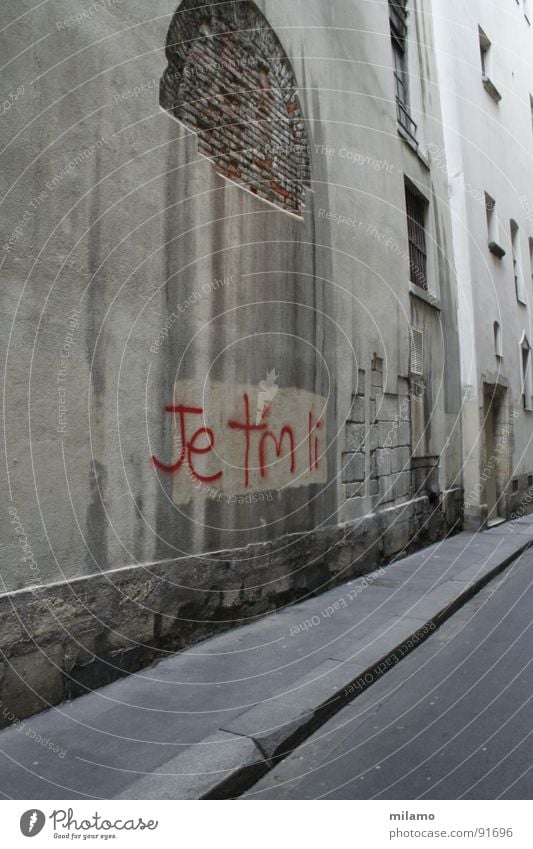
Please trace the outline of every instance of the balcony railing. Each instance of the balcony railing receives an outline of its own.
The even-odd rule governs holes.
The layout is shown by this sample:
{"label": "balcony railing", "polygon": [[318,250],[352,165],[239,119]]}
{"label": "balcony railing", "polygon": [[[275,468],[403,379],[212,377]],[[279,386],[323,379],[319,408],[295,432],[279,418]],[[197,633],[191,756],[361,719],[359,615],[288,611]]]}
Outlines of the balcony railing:
{"label": "balcony railing", "polygon": [[417,132],[417,125],[411,117],[407,105],[407,101],[405,84],[400,74],[395,71],[396,91],[397,119],[399,124],[414,145],[418,147]]}
{"label": "balcony railing", "polygon": [[417,132],[417,125],[410,116],[408,111],[402,102],[397,99],[397,118],[400,125],[414,145],[418,147],[418,141],[416,136]]}

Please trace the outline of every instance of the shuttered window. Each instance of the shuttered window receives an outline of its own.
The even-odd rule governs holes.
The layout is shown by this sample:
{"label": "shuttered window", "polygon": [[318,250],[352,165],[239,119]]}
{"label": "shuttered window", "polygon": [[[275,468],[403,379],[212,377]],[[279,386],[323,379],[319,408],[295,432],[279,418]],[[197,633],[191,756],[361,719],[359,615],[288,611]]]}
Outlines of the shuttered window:
{"label": "shuttered window", "polygon": [[425,225],[428,202],[420,195],[414,192],[407,184],[405,189],[406,197],[407,221],[408,230],[410,277],[412,283],[427,291],[428,287],[427,276],[427,246]]}

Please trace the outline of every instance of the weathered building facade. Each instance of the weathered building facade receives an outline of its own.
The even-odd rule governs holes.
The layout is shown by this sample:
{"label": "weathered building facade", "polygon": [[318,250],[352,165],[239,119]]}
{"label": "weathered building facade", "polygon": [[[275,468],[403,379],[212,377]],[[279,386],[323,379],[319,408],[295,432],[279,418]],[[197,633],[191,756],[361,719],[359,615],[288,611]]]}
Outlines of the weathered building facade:
{"label": "weathered building facade", "polygon": [[[170,651],[369,570],[462,525],[461,384],[452,226],[446,169],[432,167],[428,151],[445,149],[430,4],[374,3],[262,0],[205,5],[194,0],[153,2],[59,3],[20,17],[19,4],[9,1],[7,89],[21,95],[4,116],[1,335],[5,358],[5,488],[9,501],[3,517],[0,625],[2,695],[20,717],[150,662],[159,651]],[[51,34],[29,50],[29,30]]]}
{"label": "weathered building facade", "polygon": [[430,148],[434,168],[447,173],[453,226],[454,260],[457,272],[463,396],[463,464],[466,525],[474,529],[530,513],[533,500],[533,383],[531,303],[533,265],[533,67],[531,61],[533,38],[531,15],[526,0],[494,6],[481,1],[467,4],[436,1],[433,18],[444,127],[444,149]]}

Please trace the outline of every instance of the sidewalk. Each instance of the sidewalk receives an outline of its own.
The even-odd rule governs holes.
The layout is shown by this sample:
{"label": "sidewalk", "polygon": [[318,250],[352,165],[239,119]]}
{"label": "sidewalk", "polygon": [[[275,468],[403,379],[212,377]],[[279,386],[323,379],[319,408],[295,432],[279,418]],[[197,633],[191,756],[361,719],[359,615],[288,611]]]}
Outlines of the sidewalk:
{"label": "sidewalk", "polygon": [[460,534],[369,575],[247,626],[229,632],[74,701],[26,720],[24,729],[13,727],[0,732],[0,792],[11,798],[42,799],[111,798],[138,799],[228,798],[240,794],[269,770],[274,760],[285,754],[427,638],[462,605],[533,543],[533,516],[478,534]]}

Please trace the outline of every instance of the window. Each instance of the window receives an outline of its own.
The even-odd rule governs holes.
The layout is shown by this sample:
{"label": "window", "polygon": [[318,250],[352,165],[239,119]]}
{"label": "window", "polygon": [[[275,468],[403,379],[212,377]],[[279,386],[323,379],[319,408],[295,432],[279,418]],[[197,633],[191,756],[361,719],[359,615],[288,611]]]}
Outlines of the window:
{"label": "window", "polygon": [[427,252],[426,223],[428,202],[412,185],[406,182],[405,187],[407,220],[409,251],[410,281],[424,290],[428,292],[427,271]]}
{"label": "window", "polygon": [[512,219],[510,225],[511,237],[512,253],[513,271],[516,295],[518,301],[524,304],[526,303],[526,296],[521,255],[520,234],[518,224]]}
{"label": "window", "polygon": [[525,331],[524,331],[520,345],[521,357],[522,398],[524,409],[529,411],[533,410],[533,383],[532,374],[531,349]]}
{"label": "window", "polygon": [[485,200],[488,240],[488,245],[490,250],[497,258],[502,259],[506,253],[499,243],[499,229],[496,211],[496,202],[489,194],[485,193]]}
{"label": "window", "polygon": [[481,28],[479,26],[479,37],[481,60],[482,73],[483,77],[488,77],[489,57],[489,53],[491,45],[491,42]]}
{"label": "window", "polygon": [[494,324],[494,338],[495,354],[497,358],[501,359],[503,356],[502,340],[501,327],[497,320]]}
{"label": "window", "polygon": [[397,119],[400,126],[405,132],[413,143],[417,144],[417,127],[410,114],[409,81],[407,63],[407,0],[389,0],[389,10],[390,28],[393,56],[397,113]]}
{"label": "window", "polygon": [[481,61],[482,77],[483,84],[486,90],[495,101],[499,103],[501,99],[501,95],[492,81],[492,57],[491,42],[483,30],[479,26],[478,30],[479,34],[479,44]]}

